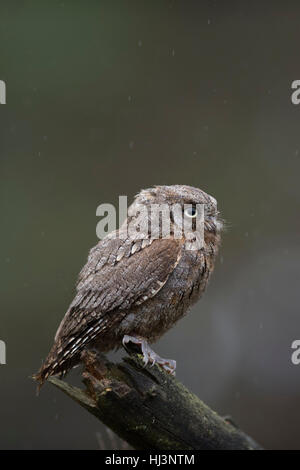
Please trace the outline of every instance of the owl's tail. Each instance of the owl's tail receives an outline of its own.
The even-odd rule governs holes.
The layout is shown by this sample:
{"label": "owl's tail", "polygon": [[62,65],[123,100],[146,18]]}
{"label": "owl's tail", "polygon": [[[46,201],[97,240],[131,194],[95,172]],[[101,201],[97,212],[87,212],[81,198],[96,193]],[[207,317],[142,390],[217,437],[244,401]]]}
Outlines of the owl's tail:
{"label": "owl's tail", "polygon": [[32,377],[37,383],[38,381],[37,390],[37,396],[39,393],[41,388],[50,375],[54,375],[53,374],[51,370],[51,365],[47,366],[46,363],[44,363],[37,373],[33,374]]}
{"label": "owl's tail", "polygon": [[62,376],[66,374],[77,362],[77,358],[75,357],[70,358],[63,355],[62,352],[58,353],[58,345],[55,343],[52,348],[46,359],[37,373],[32,376],[33,379],[38,382],[37,390],[37,394],[39,394],[40,389],[49,377],[54,375],[58,375]]}

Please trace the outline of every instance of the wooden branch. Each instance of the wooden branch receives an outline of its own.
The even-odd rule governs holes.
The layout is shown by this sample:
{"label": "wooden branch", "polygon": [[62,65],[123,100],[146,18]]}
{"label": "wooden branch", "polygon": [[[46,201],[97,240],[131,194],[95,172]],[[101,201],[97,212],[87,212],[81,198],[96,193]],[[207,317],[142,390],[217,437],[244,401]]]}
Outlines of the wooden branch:
{"label": "wooden branch", "polygon": [[144,367],[141,356],[136,355],[125,358],[120,364],[115,364],[94,352],[88,351],[83,354],[83,360],[85,367],[83,374],[83,381],[86,386],[85,390],[74,387],[55,377],[48,380],[100,420],[135,449],[158,450],[253,449],[262,449],[259,445],[243,432],[230,422],[222,418],[212,410],[174,378],[162,370],[159,366],[149,367]]}

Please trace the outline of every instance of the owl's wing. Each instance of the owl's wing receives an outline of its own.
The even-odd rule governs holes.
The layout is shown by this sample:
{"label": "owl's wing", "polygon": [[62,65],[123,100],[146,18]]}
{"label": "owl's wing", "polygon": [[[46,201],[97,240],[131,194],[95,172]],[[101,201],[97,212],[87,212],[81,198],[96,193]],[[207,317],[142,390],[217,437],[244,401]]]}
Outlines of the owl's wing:
{"label": "owl's wing", "polygon": [[114,326],[122,321],[129,309],[142,303],[156,294],[164,285],[180,259],[182,251],[182,241],[173,239],[139,240],[122,239],[109,236],[91,250],[87,263],[80,273],[77,288],[77,294],[69,308],[56,334],[54,344],[43,365],[35,377],[41,386],[49,376],[67,370],[76,363],[76,358],[85,345],[96,337],[100,337],[105,331],[113,330]]}
{"label": "owl's wing", "polygon": [[129,239],[123,240],[116,238],[106,238],[91,250],[87,263],[80,273],[77,288],[77,293],[56,334],[56,340],[63,338],[67,339],[83,338],[92,339],[91,335],[98,336],[103,331],[122,319],[122,311],[124,316],[129,309],[142,303],[156,294],[164,285],[180,259],[182,250],[182,240],[173,239],[141,240],[133,241]]}

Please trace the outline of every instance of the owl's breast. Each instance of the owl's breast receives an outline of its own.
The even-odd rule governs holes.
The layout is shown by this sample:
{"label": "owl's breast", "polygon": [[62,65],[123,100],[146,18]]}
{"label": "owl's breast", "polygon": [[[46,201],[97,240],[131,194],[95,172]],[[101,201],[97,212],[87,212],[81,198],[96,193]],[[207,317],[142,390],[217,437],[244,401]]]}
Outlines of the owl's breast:
{"label": "owl's breast", "polygon": [[203,251],[199,251],[195,252],[191,251],[185,251],[180,261],[169,278],[161,293],[163,295],[165,294],[169,297],[171,306],[173,304],[177,305],[178,318],[187,312],[186,311],[190,305],[197,301],[205,289],[208,280],[210,269],[210,263],[207,256]]}
{"label": "owl's breast", "polygon": [[201,251],[197,252],[189,251],[185,251],[179,262],[170,275],[166,283],[158,293],[154,296],[129,313],[128,322],[124,319],[123,326],[129,327],[129,323],[136,334],[146,337],[150,342],[156,340],[175,324],[175,322],[185,315],[188,309],[201,295],[205,289],[210,272],[210,262],[205,254]]}

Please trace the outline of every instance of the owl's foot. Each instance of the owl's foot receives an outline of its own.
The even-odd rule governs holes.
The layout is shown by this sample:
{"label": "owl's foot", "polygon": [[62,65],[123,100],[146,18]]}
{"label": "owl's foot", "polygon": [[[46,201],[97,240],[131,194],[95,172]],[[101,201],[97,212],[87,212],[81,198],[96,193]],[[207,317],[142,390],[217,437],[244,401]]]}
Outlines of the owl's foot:
{"label": "owl's foot", "polygon": [[169,359],[163,359],[152,350],[149,345],[145,338],[139,337],[124,335],[122,342],[125,349],[128,343],[132,343],[139,346],[141,349],[143,356],[144,365],[146,366],[149,362],[152,367],[155,363],[161,366],[164,370],[172,375],[175,375],[176,365],[176,361]]}

